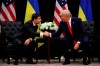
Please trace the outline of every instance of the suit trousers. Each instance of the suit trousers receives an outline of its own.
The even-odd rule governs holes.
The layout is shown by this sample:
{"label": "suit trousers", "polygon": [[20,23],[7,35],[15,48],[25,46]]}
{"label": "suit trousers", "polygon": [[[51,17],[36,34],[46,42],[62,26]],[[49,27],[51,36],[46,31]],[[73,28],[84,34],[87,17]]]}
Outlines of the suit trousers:
{"label": "suit trousers", "polygon": [[[59,43],[62,45],[60,46],[62,49],[62,51],[65,58],[65,60],[70,58],[71,56],[75,56],[74,57],[78,55],[75,55],[75,51],[76,53],[79,49],[83,50],[83,55],[82,53],[83,58],[88,57],[90,57],[90,48],[89,50],[90,47],[88,41],[88,40],[85,36],[81,41],[81,43],[78,50],[74,50],[74,45],[73,41],[65,40],[66,39],[61,39],[61,41]],[[74,55],[70,55],[70,51],[73,51],[74,53]]]}
{"label": "suit trousers", "polygon": [[36,43],[35,41],[32,41],[29,45],[25,46],[24,45],[25,53],[27,60],[32,60],[32,59],[34,56],[35,51]]}

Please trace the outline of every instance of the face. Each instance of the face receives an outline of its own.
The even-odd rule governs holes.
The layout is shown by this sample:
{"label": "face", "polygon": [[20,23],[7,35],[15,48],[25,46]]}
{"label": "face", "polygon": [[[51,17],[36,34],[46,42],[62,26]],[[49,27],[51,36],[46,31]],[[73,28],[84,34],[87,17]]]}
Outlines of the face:
{"label": "face", "polygon": [[67,15],[63,14],[59,16],[62,18],[60,19],[64,22],[67,22],[69,19]]}
{"label": "face", "polygon": [[33,20],[37,23],[35,24],[38,24],[42,21],[40,16],[36,19]]}

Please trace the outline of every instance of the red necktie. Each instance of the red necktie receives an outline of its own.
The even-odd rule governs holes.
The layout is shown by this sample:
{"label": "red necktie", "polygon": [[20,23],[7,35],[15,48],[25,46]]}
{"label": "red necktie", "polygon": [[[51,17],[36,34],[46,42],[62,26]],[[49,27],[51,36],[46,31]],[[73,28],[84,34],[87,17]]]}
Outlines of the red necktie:
{"label": "red necktie", "polygon": [[[73,37],[72,29],[68,21],[67,25],[70,32]],[[74,45],[75,45],[77,41],[75,39],[74,41]]]}
{"label": "red necktie", "polygon": [[68,21],[67,25],[70,32],[73,37],[72,30],[72,29]]}

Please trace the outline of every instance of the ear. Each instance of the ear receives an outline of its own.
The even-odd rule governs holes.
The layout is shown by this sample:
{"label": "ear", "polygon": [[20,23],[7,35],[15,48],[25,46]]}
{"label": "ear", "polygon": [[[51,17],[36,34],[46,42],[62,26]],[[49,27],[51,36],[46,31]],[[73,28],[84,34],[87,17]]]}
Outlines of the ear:
{"label": "ear", "polygon": [[36,20],[37,19],[32,20],[35,22]]}

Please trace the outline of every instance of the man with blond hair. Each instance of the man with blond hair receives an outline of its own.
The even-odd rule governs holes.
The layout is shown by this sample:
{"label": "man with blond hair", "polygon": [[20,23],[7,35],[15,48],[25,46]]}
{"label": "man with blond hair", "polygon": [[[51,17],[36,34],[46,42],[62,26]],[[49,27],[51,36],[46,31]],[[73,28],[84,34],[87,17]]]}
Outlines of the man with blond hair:
{"label": "man with blond hair", "polygon": [[53,37],[57,37],[61,35],[62,32],[63,34],[64,32],[65,36],[66,37],[62,38],[61,43],[63,46],[62,50],[63,48],[63,52],[65,59],[65,60],[63,64],[66,65],[66,64],[70,64],[70,59],[69,61],[70,58],[69,53],[69,49],[73,49],[71,50],[76,51],[80,48],[84,49],[83,50],[83,54],[84,52],[83,57],[83,63],[84,65],[88,65],[90,62],[89,58],[89,54],[87,53],[89,53],[88,38],[86,34],[85,35],[85,30],[82,24],[82,23],[81,19],[76,17],[72,17],[71,12],[68,10],[62,10],[61,12],[60,10],[60,15],[62,22],[61,20],[60,25],[57,31],[58,32],[50,33],[48,31],[48,35],[46,36],[50,37],[48,36]]}

